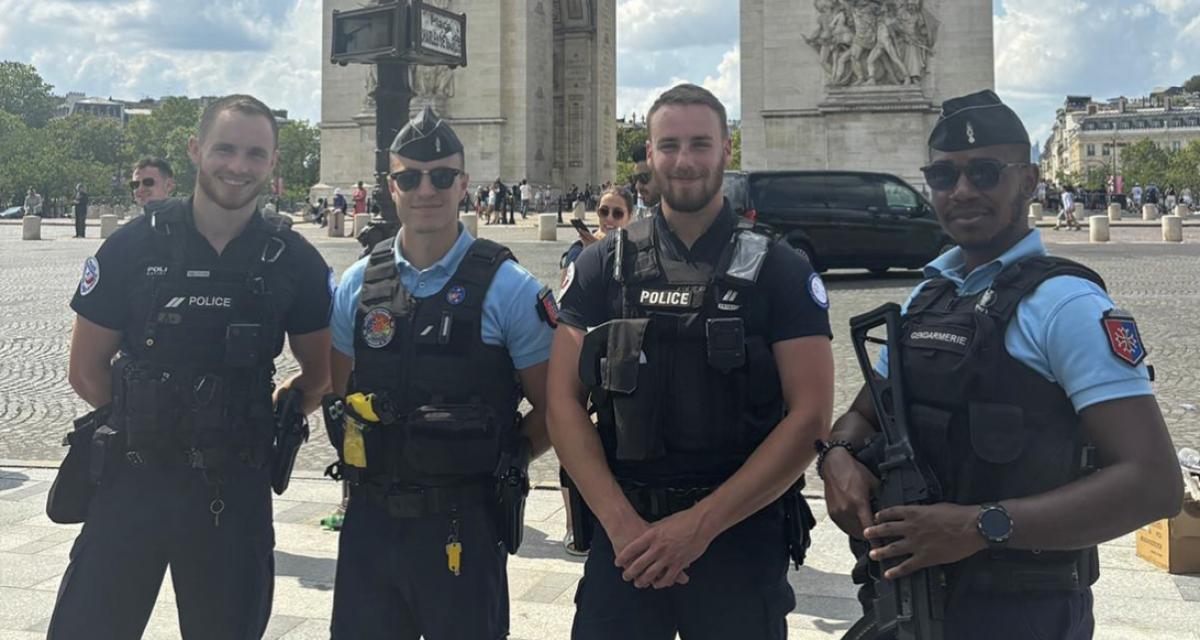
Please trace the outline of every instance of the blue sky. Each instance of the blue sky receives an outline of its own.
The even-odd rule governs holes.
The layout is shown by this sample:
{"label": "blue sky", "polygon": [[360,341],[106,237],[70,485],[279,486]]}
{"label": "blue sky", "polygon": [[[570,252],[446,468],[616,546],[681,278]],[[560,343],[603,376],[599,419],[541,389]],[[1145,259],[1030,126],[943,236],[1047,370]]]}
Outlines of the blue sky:
{"label": "blue sky", "polygon": [[[302,119],[319,120],[320,90],[320,0],[22,0],[0,0],[0,58],[34,63],[57,91],[78,90],[94,95],[132,99],[169,94],[210,95],[246,90]],[[994,0],[997,90],[1020,112],[1034,138],[1046,137],[1056,108],[1067,93],[1105,97],[1144,94],[1156,86],[1177,84],[1200,71],[1200,0]],[[738,7],[736,0],[618,0],[618,113],[643,113],[658,92],[682,79],[706,85],[725,101],[734,117],[740,116]]]}

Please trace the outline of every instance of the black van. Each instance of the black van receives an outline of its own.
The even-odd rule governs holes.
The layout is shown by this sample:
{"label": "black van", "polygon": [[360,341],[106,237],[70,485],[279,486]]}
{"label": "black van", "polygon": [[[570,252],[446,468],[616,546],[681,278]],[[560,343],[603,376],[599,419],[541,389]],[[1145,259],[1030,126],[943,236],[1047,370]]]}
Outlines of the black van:
{"label": "black van", "polygon": [[807,255],[817,269],[864,268],[878,274],[891,267],[919,268],[954,244],[940,227],[931,204],[903,180],[890,174],[844,171],[756,171],[752,172],[725,172],[724,191],[739,215],[753,209],[758,220],[770,226],[793,246]]}

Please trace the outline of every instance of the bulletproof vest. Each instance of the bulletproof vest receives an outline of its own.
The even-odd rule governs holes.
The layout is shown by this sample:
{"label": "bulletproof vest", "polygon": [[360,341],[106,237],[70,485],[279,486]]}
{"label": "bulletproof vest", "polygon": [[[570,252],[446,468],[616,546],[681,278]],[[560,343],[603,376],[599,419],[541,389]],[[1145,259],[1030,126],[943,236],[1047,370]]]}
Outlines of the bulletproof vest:
{"label": "bulletproof vest", "polygon": [[167,267],[152,266],[134,276],[139,279],[132,287],[149,295],[148,316],[140,333],[128,336],[121,355],[114,364],[114,416],[125,428],[131,450],[188,449],[220,456],[219,450],[262,453],[270,445],[274,356],[282,339],[280,320],[266,276],[285,252],[286,244],[281,235],[291,224],[281,217],[264,218],[261,226],[249,232],[261,234],[262,248],[258,261],[240,268],[189,269],[185,256],[188,228],[186,201],[173,199],[146,208],[155,236],[154,251],[161,253]]}
{"label": "bulletproof vest", "polygon": [[497,272],[506,261],[515,259],[507,248],[488,240],[476,239],[444,288],[430,297],[414,298],[403,286],[396,265],[392,239],[377,244],[370,253],[355,317],[355,361],[348,393],[374,394],[374,408],[382,422],[363,432],[368,474],[403,484],[426,486],[448,486],[491,476],[496,469],[502,445],[515,436],[521,390],[508,349],[484,343],[481,334],[485,296]]}
{"label": "bulletproof vest", "polygon": [[756,288],[760,270],[773,241],[769,235],[754,230],[751,223],[742,220],[715,265],[671,259],[662,251],[653,218],[634,222],[614,238],[614,275],[618,285],[608,289],[611,322],[601,329],[608,332],[606,347],[599,354],[583,356],[580,368],[598,370],[592,390],[600,434],[616,476],[633,480],[682,486],[714,486],[734,473],[783,417],[783,402],[778,373],[767,338],[767,304]]}
{"label": "bulletproof vest", "polygon": [[[1075,275],[1105,287],[1102,278],[1092,270],[1068,260],[1047,256],[1027,259],[1005,267],[988,289],[976,295],[958,297],[955,283],[940,277],[927,282],[909,305],[903,324],[904,376],[909,402],[909,417],[919,454],[928,462],[949,501],[962,504],[979,504],[1040,494],[1072,482],[1090,470],[1090,448],[1085,443],[1080,420],[1064,390],[1009,354],[1005,346],[1005,332],[1021,300],[1050,277]],[[1008,550],[992,557],[1026,562],[1045,563],[1079,561],[1084,574],[1095,561],[1095,547],[1084,551],[1035,554]],[[1085,580],[1094,581],[1094,570]]]}

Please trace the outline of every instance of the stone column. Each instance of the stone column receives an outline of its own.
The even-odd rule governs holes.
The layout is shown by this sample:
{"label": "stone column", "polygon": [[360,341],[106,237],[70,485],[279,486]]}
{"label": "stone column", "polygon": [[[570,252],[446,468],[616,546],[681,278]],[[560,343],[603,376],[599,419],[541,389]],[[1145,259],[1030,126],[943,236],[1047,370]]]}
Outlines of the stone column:
{"label": "stone column", "polygon": [[1165,242],[1182,242],[1183,237],[1182,230],[1182,218],[1174,215],[1168,215],[1163,217],[1161,221],[1163,240]]}
{"label": "stone column", "polygon": [[1094,243],[1101,243],[1110,241],[1110,226],[1108,217],[1096,215],[1088,218],[1089,223],[1090,241]]}
{"label": "stone column", "polygon": [[460,219],[466,231],[474,237],[478,237],[478,215],[474,213],[460,215]]}
{"label": "stone column", "polygon": [[584,220],[585,218],[585,205],[583,201],[579,200],[574,204],[573,214],[575,219]]}
{"label": "stone column", "polygon": [[1082,221],[1085,217],[1085,207],[1083,203],[1079,202],[1074,204],[1074,217],[1076,221]]}
{"label": "stone column", "polygon": [[1186,219],[1190,214],[1190,210],[1187,205],[1183,204],[1179,204],[1175,207],[1174,214],[1182,219]]}
{"label": "stone column", "polygon": [[22,240],[41,240],[40,231],[42,220],[40,216],[24,216],[22,223]]}
{"label": "stone column", "polygon": [[362,213],[360,214],[354,214],[353,219],[353,230],[352,235],[357,238],[360,231],[366,227],[370,223],[371,215],[366,213]]}
{"label": "stone column", "polygon": [[1040,220],[1044,214],[1043,205],[1038,202],[1034,202],[1029,205],[1028,215],[1031,219],[1036,217]]}
{"label": "stone column", "polygon": [[557,241],[557,214],[539,214],[538,239],[542,241]]}
{"label": "stone column", "polygon": [[345,236],[344,228],[345,222],[345,215],[339,210],[332,210],[328,216],[327,233],[328,237],[340,238]]}
{"label": "stone column", "polygon": [[1153,204],[1144,204],[1142,210],[1143,221],[1152,221],[1159,218],[1159,213],[1157,205]]}
{"label": "stone column", "polygon": [[111,214],[100,216],[100,234],[101,238],[108,238],[118,227],[118,216]]}
{"label": "stone column", "polygon": [[1117,203],[1109,203],[1107,211],[1109,220],[1112,222],[1116,222],[1121,220],[1121,206]]}

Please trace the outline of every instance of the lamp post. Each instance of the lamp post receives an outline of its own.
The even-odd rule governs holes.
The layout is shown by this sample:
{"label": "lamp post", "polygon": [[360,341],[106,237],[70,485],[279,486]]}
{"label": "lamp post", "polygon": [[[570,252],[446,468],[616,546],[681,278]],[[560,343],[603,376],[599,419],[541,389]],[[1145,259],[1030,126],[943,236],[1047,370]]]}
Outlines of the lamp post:
{"label": "lamp post", "polygon": [[466,16],[429,5],[421,0],[382,0],[376,5],[348,11],[333,10],[331,62],[344,66],[348,64],[371,64],[376,66],[377,84],[373,94],[376,107],[375,181],[374,198],[380,210],[380,219],[374,221],[359,234],[358,240],[368,249],[379,241],[392,236],[398,231],[400,224],[387,184],[389,168],[389,148],[396,135],[408,120],[412,92],[409,79],[409,66],[414,65],[444,65],[453,68],[466,65]]}

